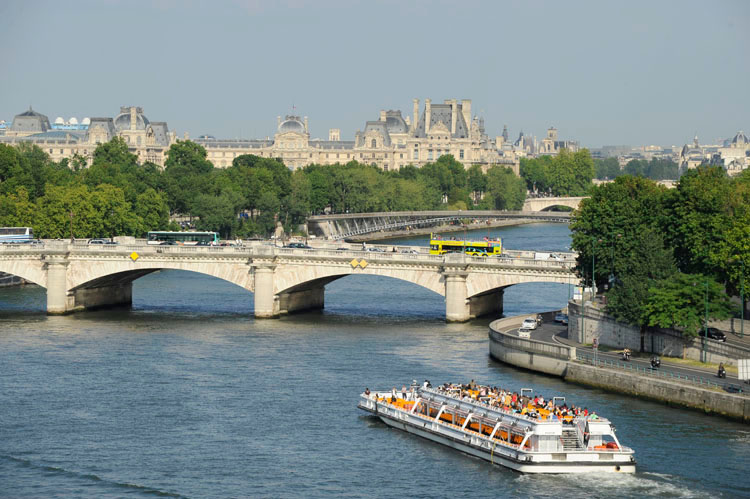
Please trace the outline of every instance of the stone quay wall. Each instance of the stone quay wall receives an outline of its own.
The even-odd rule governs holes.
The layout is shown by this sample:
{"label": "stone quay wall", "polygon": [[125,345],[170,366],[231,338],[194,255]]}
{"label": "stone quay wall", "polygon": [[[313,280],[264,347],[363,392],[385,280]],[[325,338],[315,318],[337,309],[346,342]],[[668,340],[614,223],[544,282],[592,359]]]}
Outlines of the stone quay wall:
{"label": "stone quay wall", "polygon": [[[732,365],[737,365],[737,359],[750,358],[750,349],[729,345],[725,343],[711,340],[705,340],[699,337],[686,341],[679,331],[659,328],[647,328],[644,334],[643,343],[644,351],[664,356],[690,359],[700,361],[705,346],[706,361],[717,364],[721,362]],[[641,338],[640,329],[615,320],[598,307],[587,302],[585,309],[585,316],[582,320],[580,303],[571,301],[568,305],[569,321],[569,335],[579,343],[591,344],[596,337],[601,345],[616,348],[629,348],[634,351],[641,351]],[[739,319],[711,325],[716,325],[723,329],[729,324],[734,328],[739,328]],[[750,324],[746,324],[748,332],[750,332]]]}
{"label": "stone quay wall", "polygon": [[490,354],[493,358],[511,365],[547,374],[558,376],[569,382],[600,388],[610,391],[661,402],[670,405],[700,410],[708,414],[716,414],[750,423],[750,398],[658,378],[654,378],[634,372],[586,365],[575,361],[575,348],[564,345],[517,337],[514,333],[503,332],[507,330],[515,330],[527,316],[517,316],[493,321],[489,328],[489,344]]}

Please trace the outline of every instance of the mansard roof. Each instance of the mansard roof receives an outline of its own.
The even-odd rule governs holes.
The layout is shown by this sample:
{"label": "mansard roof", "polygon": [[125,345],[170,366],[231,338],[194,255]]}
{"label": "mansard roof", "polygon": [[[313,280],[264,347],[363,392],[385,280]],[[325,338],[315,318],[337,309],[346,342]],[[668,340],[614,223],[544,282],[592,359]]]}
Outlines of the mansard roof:
{"label": "mansard roof", "polygon": [[30,106],[29,110],[15,116],[10,130],[17,132],[33,132],[42,133],[47,131],[51,128],[49,120],[47,116],[35,111]]}
{"label": "mansard roof", "polygon": [[[430,129],[439,122],[443,123],[449,131],[451,130],[452,118],[452,104],[431,104],[431,110]],[[469,128],[463,117],[462,108],[462,104],[456,103],[456,126],[455,133],[452,134],[452,138],[468,138],[469,134]],[[419,122],[416,129],[416,137],[426,138],[425,127],[426,112],[422,112],[419,118]]]}

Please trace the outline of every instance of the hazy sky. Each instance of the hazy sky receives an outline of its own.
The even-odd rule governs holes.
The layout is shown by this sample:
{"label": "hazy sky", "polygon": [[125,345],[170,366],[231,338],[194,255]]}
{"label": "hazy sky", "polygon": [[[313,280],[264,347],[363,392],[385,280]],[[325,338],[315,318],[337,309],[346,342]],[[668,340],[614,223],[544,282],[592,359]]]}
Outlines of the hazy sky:
{"label": "hazy sky", "polygon": [[610,144],[682,145],[697,133],[703,144],[731,136],[741,129],[750,132],[750,1],[435,1],[319,0],[153,1],[1,0],[0,5],[0,119],[10,120],[30,105],[50,117],[116,116],[121,105],[139,105],[151,121],[166,121],[172,130],[228,138],[261,138],[275,133],[277,116],[293,113],[309,117],[312,136],[327,139],[329,128],[341,128],[342,139],[351,139],[367,120],[378,120],[380,109],[399,109],[411,116],[413,97],[441,102],[447,98],[472,99],[472,112],[484,117],[489,136],[500,134],[505,123],[514,139],[520,131],[542,137],[549,126],[557,127],[561,138],[578,140],[589,148]]}

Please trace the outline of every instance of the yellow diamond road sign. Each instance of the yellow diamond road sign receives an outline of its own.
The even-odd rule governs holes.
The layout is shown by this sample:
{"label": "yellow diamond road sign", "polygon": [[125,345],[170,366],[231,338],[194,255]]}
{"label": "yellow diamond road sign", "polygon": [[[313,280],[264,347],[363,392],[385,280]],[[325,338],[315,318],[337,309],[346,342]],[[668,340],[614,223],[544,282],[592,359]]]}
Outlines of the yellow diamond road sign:
{"label": "yellow diamond road sign", "polygon": [[363,269],[368,265],[367,261],[363,259],[359,262],[360,267]]}
{"label": "yellow diamond road sign", "polygon": [[350,263],[350,265],[354,268],[356,268],[357,267],[359,263],[357,259],[353,259]]}
{"label": "yellow diamond road sign", "polygon": [[136,252],[134,252],[129,255],[132,261],[136,261],[139,257],[138,253]]}

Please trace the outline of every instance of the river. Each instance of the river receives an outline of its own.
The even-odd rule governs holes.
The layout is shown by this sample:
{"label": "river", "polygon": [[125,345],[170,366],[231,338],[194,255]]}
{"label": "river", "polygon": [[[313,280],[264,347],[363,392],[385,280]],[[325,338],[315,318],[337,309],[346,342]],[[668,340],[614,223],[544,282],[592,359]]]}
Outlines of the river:
{"label": "river", "polygon": [[[169,270],[147,276],[135,282],[133,309],[86,312],[60,317],[44,315],[45,291],[35,286],[0,290],[0,496],[144,497],[157,496],[194,497],[581,497],[734,497],[750,495],[750,431],[746,425],[570,384],[500,364],[488,358],[487,318],[463,324],[445,324],[443,298],[416,285],[386,278],[353,275],[326,286],[326,310],[261,321],[252,319],[252,294],[216,278]],[[515,389],[529,386],[546,396],[558,393],[613,420],[623,443],[636,449],[638,472],[634,475],[524,476],[390,428],[355,408],[362,389],[389,389],[415,380],[435,383],[476,381]],[[491,229],[489,235],[501,235],[507,248],[566,251],[571,241],[567,226],[558,223]],[[568,285],[538,283],[514,286],[505,293],[506,316],[560,308],[568,298]],[[425,237],[401,242],[426,245]]]}

